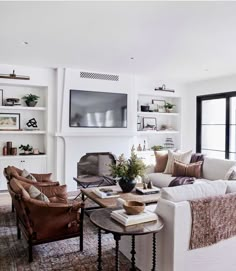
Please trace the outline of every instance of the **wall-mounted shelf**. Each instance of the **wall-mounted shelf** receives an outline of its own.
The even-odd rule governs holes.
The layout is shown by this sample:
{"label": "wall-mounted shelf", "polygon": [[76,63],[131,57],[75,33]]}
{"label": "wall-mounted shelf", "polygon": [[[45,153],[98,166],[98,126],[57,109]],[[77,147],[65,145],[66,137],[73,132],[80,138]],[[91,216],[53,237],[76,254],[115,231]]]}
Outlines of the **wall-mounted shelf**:
{"label": "wall-mounted shelf", "polygon": [[18,158],[21,159],[28,159],[26,158],[30,159],[28,158],[32,159],[31,158],[35,159],[40,157],[43,158],[47,157],[47,155],[45,154],[41,154],[43,155],[8,155],[4,156],[0,155],[0,160],[12,159],[13,160],[17,158],[18,160]]}
{"label": "wall-mounted shelf", "polygon": [[18,106],[0,106],[0,110],[16,111],[23,110],[38,111],[45,111],[46,109],[46,107],[34,107]]}
{"label": "wall-mounted shelf", "polygon": [[30,135],[37,134],[46,134],[46,131],[40,131],[36,130],[38,131],[0,131],[0,134],[15,134],[19,135],[30,134]]}
{"label": "wall-mounted shelf", "polygon": [[165,116],[169,117],[174,116],[179,116],[179,113],[173,113],[175,112],[171,113],[153,112],[145,112],[139,111],[136,113],[140,116]]}
{"label": "wall-mounted shelf", "polygon": [[137,135],[158,135],[173,134],[178,134],[179,132],[180,131],[170,130],[165,130],[163,131],[137,131]]}

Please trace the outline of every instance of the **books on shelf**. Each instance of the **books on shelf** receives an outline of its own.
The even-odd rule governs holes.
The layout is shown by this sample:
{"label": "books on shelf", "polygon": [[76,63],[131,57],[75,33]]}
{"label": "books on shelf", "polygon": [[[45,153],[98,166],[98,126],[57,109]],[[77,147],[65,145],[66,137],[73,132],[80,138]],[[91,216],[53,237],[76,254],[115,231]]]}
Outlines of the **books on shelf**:
{"label": "books on shelf", "polygon": [[116,210],[111,212],[111,218],[112,218],[118,222],[125,226],[129,226],[142,223],[153,221],[157,220],[157,215],[154,213],[145,209],[141,214],[135,215],[128,215],[124,209],[120,209],[122,210]]}
{"label": "books on shelf", "polygon": [[142,194],[146,195],[151,194],[159,193],[160,192],[160,188],[152,186],[154,187],[152,188],[143,189],[142,187],[136,187],[136,192]]}
{"label": "books on shelf", "polygon": [[119,193],[116,191],[111,190],[113,189],[105,188],[95,188],[93,191],[98,197],[103,198],[110,198],[119,197]]}

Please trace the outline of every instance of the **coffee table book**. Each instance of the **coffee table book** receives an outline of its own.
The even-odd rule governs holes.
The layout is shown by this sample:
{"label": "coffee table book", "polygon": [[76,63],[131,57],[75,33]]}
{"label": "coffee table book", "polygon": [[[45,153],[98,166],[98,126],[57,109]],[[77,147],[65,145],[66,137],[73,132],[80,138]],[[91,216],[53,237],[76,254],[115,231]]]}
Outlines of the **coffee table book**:
{"label": "coffee table book", "polygon": [[129,226],[133,225],[157,220],[157,215],[154,213],[150,211],[146,210],[140,214],[136,215],[128,215],[124,209],[120,209],[122,210],[115,210],[111,212],[111,218],[112,218],[118,222],[125,226]]}
{"label": "coffee table book", "polygon": [[98,188],[95,188],[93,191],[97,196],[104,199],[107,198],[114,198],[119,197],[119,193],[116,191],[114,191],[110,189],[100,188],[102,189]]}
{"label": "coffee table book", "polygon": [[160,192],[160,188],[156,187],[144,189],[141,187],[136,187],[136,192],[141,194],[145,194],[145,195],[158,193]]}

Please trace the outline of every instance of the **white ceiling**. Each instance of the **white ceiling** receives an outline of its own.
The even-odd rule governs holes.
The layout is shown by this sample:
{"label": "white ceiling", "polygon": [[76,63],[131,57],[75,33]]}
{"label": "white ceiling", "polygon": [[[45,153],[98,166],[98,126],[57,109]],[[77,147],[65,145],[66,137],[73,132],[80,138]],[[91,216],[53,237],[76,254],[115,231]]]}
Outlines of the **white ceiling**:
{"label": "white ceiling", "polygon": [[[55,67],[59,66],[72,67],[80,67],[88,71],[104,71],[114,73],[127,73],[134,72],[139,75],[146,75],[182,81],[196,80],[235,73],[236,69],[236,2],[134,2],[97,2],[0,2],[0,64],[18,64],[45,67]],[[23,40],[29,42],[27,46],[22,44]],[[134,60],[129,59],[134,56]]]}

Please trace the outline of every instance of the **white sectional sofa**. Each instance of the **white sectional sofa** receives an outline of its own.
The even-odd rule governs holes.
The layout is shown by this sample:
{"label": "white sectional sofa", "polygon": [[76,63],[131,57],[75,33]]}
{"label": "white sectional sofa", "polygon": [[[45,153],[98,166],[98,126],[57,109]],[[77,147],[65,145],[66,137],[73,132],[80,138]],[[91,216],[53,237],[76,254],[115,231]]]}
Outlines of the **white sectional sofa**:
{"label": "white sectional sofa", "polygon": [[[223,159],[218,159],[209,157],[205,157],[203,165],[202,178],[195,181],[197,182],[206,181],[211,181],[220,179],[224,179],[227,172],[233,165],[235,165],[236,161],[227,160]],[[154,165],[150,165],[148,171],[148,175],[153,184],[154,185],[158,187],[167,187],[170,183],[175,177],[173,177],[169,174],[159,173],[154,173]]]}
{"label": "white sectional sofa", "polygon": [[[210,158],[206,157],[204,162],[203,171],[203,179],[192,185],[164,188],[161,191],[161,198],[157,205],[153,205],[147,206],[163,218],[165,224],[163,229],[157,236],[157,271],[236,271],[236,258],[235,254],[236,248],[236,237],[230,238],[214,245],[198,249],[189,250],[190,237],[192,222],[190,205],[188,200],[224,194],[230,192],[236,192],[236,181],[213,181],[215,180],[224,179],[227,172],[236,162],[227,160]],[[145,271],[151,270],[152,256],[152,235],[142,236],[136,238],[136,260],[137,266],[140,270]],[[151,177],[154,184],[163,187],[168,186],[167,182],[172,181],[172,176],[165,176],[161,173],[151,173]],[[122,237],[120,244],[120,250],[125,256],[130,257],[131,241],[128,237]]]}

